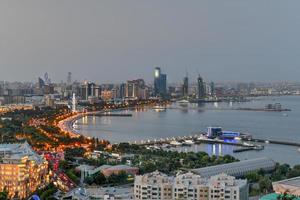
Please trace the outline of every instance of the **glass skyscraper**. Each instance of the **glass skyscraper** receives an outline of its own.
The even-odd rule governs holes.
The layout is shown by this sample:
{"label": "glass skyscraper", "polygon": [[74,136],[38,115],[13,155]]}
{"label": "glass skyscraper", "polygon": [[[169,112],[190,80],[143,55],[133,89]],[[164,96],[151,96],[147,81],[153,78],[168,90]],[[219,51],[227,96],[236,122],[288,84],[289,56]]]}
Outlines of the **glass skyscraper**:
{"label": "glass skyscraper", "polygon": [[158,67],[156,67],[154,73],[154,95],[157,97],[165,98],[167,93],[167,75],[161,73],[161,69]]}

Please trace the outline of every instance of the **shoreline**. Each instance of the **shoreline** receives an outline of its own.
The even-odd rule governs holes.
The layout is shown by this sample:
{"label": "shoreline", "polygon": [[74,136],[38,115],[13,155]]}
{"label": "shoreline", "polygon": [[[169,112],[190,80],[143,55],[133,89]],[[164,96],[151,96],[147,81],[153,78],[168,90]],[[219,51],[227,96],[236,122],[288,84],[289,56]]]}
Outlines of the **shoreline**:
{"label": "shoreline", "polygon": [[[77,113],[77,114],[67,118],[58,122],[58,128],[62,131],[69,134],[72,137],[79,137],[81,136],[88,137],[81,134],[74,130],[73,126],[76,121],[86,116],[90,116],[102,114],[110,112],[116,112],[124,110],[129,110],[137,108],[142,108],[138,106],[139,107],[135,107],[121,108],[110,110],[94,111],[83,113]],[[150,105],[149,107],[151,107]]]}
{"label": "shoreline", "polygon": [[73,127],[74,124],[77,120],[86,116],[97,114],[100,114],[108,111],[93,111],[95,112],[79,113],[78,113],[72,116],[58,122],[58,125],[57,125],[60,130],[67,133],[72,137],[77,137],[84,136],[74,130]]}

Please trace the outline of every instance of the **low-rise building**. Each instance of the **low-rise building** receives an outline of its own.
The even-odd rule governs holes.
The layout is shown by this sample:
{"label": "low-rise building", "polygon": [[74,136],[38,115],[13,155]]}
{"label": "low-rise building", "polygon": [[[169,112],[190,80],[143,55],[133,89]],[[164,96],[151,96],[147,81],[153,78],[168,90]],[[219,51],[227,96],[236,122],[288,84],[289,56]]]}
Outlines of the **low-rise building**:
{"label": "low-rise building", "polygon": [[274,170],[276,166],[276,164],[272,159],[266,158],[257,158],[255,159],[245,160],[238,162],[234,162],[232,163],[213,166],[196,169],[191,170],[192,172],[201,176],[202,177],[209,177],[223,173],[236,177],[243,177],[247,174],[252,172],[256,172],[262,169],[263,170],[268,172]]}
{"label": "low-rise building", "polygon": [[273,190],[278,194],[282,194],[286,193],[290,195],[296,195],[294,196],[300,197],[300,177],[296,177],[294,178],[288,179],[276,182],[273,183]]}
{"label": "low-rise building", "polygon": [[183,199],[188,200],[248,200],[248,185],[247,180],[236,179],[235,177],[229,176],[225,174],[221,174],[208,178],[203,178],[198,175],[191,173],[181,174],[174,177],[170,177],[157,171],[152,173],[141,176],[136,176],[135,180],[134,189],[134,195],[135,199],[140,200],[146,199],[149,200],[159,199],[164,200],[179,200]]}

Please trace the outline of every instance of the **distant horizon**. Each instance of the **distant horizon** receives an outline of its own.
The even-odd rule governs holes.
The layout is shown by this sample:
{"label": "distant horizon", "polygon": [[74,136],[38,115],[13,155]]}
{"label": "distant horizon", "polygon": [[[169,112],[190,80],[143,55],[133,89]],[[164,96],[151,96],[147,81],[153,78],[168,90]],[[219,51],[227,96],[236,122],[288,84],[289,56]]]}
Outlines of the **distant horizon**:
{"label": "distant horizon", "polygon": [[0,37],[0,80],[15,81],[33,81],[46,72],[51,76],[53,81],[58,82],[65,80],[69,71],[73,73],[74,79],[83,80],[95,80],[101,82],[114,82],[133,79],[135,77],[143,77],[148,83],[153,81],[153,70],[157,66],[162,68],[162,72],[167,74],[169,82],[181,82],[187,70],[192,79],[196,79],[199,72],[205,80],[220,81],[298,81],[300,72],[299,40],[300,30],[300,14],[298,10],[300,2],[293,0],[286,2],[275,0],[271,2],[257,0],[247,1],[231,1],[221,2],[192,0],[187,2],[176,0],[163,2],[159,1],[83,1],[77,0],[55,1],[45,1],[29,0],[25,2],[0,1],[0,22],[1,26]]}
{"label": "distant horizon", "polygon": [[[217,84],[236,84],[243,83],[248,84],[252,83],[257,84],[282,84],[286,83],[289,84],[300,84],[300,80],[298,81],[294,81],[290,80],[290,81],[283,80],[261,81],[234,81],[230,80],[226,81],[227,80],[222,81],[218,81],[208,80],[204,79],[204,82],[208,83],[213,82]],[[109,82],[100,82],[102,81],[84,79],[80,80],[73,79],[72,81],[73,83],[76,82],[83,83],[81,82],[88,81],[93,82],[101,85],[102,84],[118,84],[125,83],[130,80],[143,79],[145,80],[146,84],[153,84],[153,81],[148,81],[146,80],[142,77],[135,77],[137,78],[127,79],[129,80],[124,80]],[[12,81],[0,80],[0,82],[11,83],[27,83],[34,84],[38,82],[38,78],[42,78],[44,80],[43,76],[40,76],[35,79],[37,80],[28,81],[24,81],[14,80]],[[66,80],[54,81],[53,82],[51,78],[51,83],[54,84],[66,83],[67,82]],[[167,84],[170,85],[182,84],[183,82],[183,80],[182,80],[178,82],[171,82],[167,81]],[[197,80],[195,79],[191,79],[189,76],[189,83],[190,85],[195,84],[197,84]]]}

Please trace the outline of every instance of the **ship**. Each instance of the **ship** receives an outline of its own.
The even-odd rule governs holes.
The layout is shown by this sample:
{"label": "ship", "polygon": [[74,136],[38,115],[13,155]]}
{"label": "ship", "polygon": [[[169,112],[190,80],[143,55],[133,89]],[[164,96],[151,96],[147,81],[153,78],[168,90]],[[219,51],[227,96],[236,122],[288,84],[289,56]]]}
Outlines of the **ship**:
{"label": "ship", "polygon": [[175,146],[181,146],[183,144],[175,140],[174,140],[170,142],[170,145]]}
{"label": "ship", "polygon": [[190,146],[194,144],[194,141],[192,140],[185,140],[183,143],[183,145]]}
{"label": "ship", "polygon": [[167,108],[165,106],[157,105],[153,107],[155,111],[160,112],[162,111],[166,111]]}
{"label": "ship", "polygon": [[187,107],[189,103],[189,101],[185,100],[184,100],[177,101],[178,104],[183,107]]}

